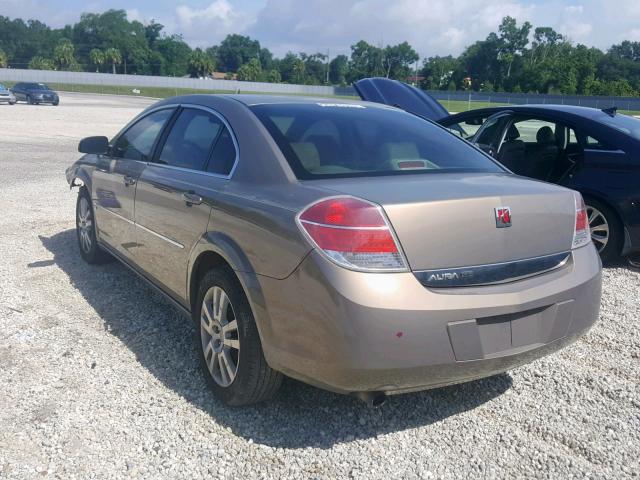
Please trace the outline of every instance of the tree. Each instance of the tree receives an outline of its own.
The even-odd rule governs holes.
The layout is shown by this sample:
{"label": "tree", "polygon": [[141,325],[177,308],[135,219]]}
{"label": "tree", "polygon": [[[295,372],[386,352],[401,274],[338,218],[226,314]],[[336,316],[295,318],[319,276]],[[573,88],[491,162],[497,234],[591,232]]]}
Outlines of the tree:
{"label": "tree", "polygon": [[394,46],[387,46],[383,52],[383,61],[386,77],[405,81],[410,74],[411,69],[411,65],[418,61],[419,57],[416,51],[406,42],[406,41]]}
{"label": "tree", "polygon": [[524,22],[520,28],[517,27],[517,23],[515,18],[508,16],[503,18],[501,25],[499,27],[501,46],[499,54],[499,59],[507,65],[507,79],[511,74],[511,69],[516,56],[520,55],[526,47],[529,42],[528,38],[532,25],[528,22]]}
{"label": "tree", "polygon": [[28,69],[41,70],[55,70],[55,66],[53,61],[40,56],[34,56],[30,61],[28,65]]}
{"label": "tree", "polygon": [[447,89],[450,82],[459,66],[458,60],[449,55],[450,56],[442,57],[438,56],[430,57],[423,62],[422,75],[424,76],[423,87],[428,89],[443,90]]}
{"label": "tree", "polygon": [[104,53],[105,61],[111,63],[112,67],[112,73],[116,75],[116,65],[120,65],[122,62],[122,58],[121,54],[119,50],[115,48],[108,48]]}
{"label": "tree", "polygon": [[98,73],[101,65],[105,64],[105,57],[104,52],[103,52],[99,49],[92,49],[89,54],[91,61],[96,67],[96,73]]}
{"label": "tree", "polygon": [[56,66],[62,70],[69,70],[73,69],[77,66],[77,62],[75,58],[75,50],[74,46],[70,40],[66,39],[62,39],[57,45],[54,50],[53,56]]}
{"label": "tree", "polygon": [[279,71],[275,69],[274,69],[267,71],[263,76],[262,80],[269,83],[279,83],[282,81],[281,76]]}
{"label": "tree", "polygon": [[344,55],[339,55],[332,59],[329,65],[329,80],[331,84],[338,85],[346,85],[346,79],[349,69],[348,61],[348,57]]}
{"label": "tree", "polygon": [[6,68],[8,65],[8,57],[4,50],[0,49],[0,68]]}
{"label": "tree", "polygon": [[237,74],[237,80],[244,81],[252,81],[256,82],[261,80],[262,74],[262,70],[260,62],[257,58],[252,58],[249,62],[244,64],[238,69]]}
{"label": "tree", "polygon": [[253,40],[249,37],[235,34],[231,34],[224,39],[218,47],[216,52],[219,67],[221,71],[226,72],[228,71],[237,72],[239,68],[253,58],[260,58],[261,52],[260,44],[257,40]]}
{"label": "tree", "polygon": [[160,56],[158,60],[161,64],[158,70],[160,75],[165,75],[181,77],[187,75],[188,71],[188,58],[192,51],[188,44],[183,41],[181,36],[177,35],[170,36],[161,38],[155,41],[155,49]]}
{"label": "tree", "polygon": [[383,64],[383,50],[362,40],[351,46],[351,57],[349,65],[349,74],[347,80],[353,82],[368,77],[383,76],[385,71]]}
{"label": "tree", "polygon": [[201,78],[210,75],[215,69],[214,61],[200,48],[197,48],[191,52],[188,57],[188,73],[193,78]]}

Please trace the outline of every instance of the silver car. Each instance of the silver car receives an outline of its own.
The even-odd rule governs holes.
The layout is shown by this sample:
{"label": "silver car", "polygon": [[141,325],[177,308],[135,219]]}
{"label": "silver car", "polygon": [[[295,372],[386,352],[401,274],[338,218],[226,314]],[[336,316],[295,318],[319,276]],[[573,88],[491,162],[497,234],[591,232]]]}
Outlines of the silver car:
{"label": "silver car", "polygon": [[65,172],[70,186],[79,186],[76,219],[80,255],[90,264],[116,257],[147,281],[196,324],[201,366],[215,394],[230,406],[258,402],[275,394],[283,374],[335,392],[353,394],[373,405],[383,402],[386,395],[437,387],[497,374],[558,350],[586,332],[598,318],[601,289],[601,263],[591,240],[584,203],[579,193],[561,187],[512,175],[481,151],[434,123],[395,108],[366,102],[291,97],[195,95],[167,99],[148,108],[112,139],[91,136],[78,145],[85,155]]}
{"label": "silver car", "polygon": [[0,103],[8,103],[9,105],[13,105],[17,102],[16,98],[13,93],[2,84],[0,84]]}

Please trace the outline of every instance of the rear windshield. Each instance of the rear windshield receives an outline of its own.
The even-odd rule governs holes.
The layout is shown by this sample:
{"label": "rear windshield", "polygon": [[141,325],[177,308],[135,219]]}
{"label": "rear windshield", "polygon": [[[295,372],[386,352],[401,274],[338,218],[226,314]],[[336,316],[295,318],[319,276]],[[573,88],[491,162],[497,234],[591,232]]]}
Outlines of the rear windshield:
{"label": "rear windshield", "polygon": [[395,109],[375,107],[357,104],[325,103],[306,103],[302,104],[261,104],[250,107],[271,134],[298,178],[307,179],[446,172],[453,171],[500,172],[504,170],[486,156],[465,142],[432,123],[410,114]]}

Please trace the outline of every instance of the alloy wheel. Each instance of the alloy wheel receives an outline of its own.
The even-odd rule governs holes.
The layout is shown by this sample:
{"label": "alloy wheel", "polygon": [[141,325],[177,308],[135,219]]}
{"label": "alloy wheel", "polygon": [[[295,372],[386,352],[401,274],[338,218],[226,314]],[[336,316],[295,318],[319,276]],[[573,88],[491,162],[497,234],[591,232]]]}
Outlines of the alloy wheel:
{"label": "alloy wheel", "polygon": [[80,200],[80,207],[78,213],[78,225],[81,248],[86,254],[90,253],[92,246],[92,232],[93,224],[90,205],[86,197],[83,196]]}
{"label": "alloy wheel", "polygon": [[237,321],[233,307],[227,294],[222,288],[215,286],[206,291],[201,308],[201,341],[205,362],[214,381],[223,388],[231,385],[236,377],[240,358],[240,345]]}
{"label": "alloy wheel", "polygon": [[610,233],[610,229],[608,221],[602,212],[594,207],[589,205],[586,206],[591,235],[591,237],[598,251],[601,252],[605,249],[609,241]]}

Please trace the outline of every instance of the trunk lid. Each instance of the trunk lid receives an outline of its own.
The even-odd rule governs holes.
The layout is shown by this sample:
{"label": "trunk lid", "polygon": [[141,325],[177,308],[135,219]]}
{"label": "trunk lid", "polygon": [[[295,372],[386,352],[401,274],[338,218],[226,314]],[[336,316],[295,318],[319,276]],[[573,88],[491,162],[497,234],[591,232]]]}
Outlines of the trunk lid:
{"label": "trunk lid", "polygon": [[[406,176],[321,180],[313,181],[313,185],[342,194],[352,195],[381,205],[389,218],[412,270],[429,270],[492,264],[544,256],[571,250],[575,221],[575,205],[573,192],[564,188],[507,174],[471,173],[435,173]],[[497,228],[495,208],[509,207],[512,218],[510,228]]]}
{"label": "trunk lid", "polygon": [[397,107],[415,115],[437,121],[449,116],[448,111],[436,100],[424,91],[410,85],[398,81],[385,78],[366,78],[354,83],[353,86],[356,91],[363,100]]}

